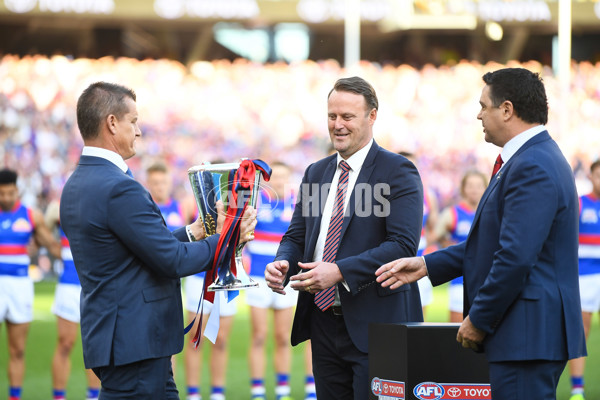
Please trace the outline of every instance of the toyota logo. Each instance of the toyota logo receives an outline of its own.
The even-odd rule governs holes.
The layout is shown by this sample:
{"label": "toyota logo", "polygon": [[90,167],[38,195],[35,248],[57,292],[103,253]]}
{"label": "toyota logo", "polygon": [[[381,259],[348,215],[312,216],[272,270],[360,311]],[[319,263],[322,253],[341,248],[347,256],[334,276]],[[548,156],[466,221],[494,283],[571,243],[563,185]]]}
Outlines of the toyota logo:
{"label": "toyota logo", "polygon": [[454,398],[457,397],[461,394],[461,390],[459,388],[455,387],[452,387],[448,389],[447,392],[449,396]]}

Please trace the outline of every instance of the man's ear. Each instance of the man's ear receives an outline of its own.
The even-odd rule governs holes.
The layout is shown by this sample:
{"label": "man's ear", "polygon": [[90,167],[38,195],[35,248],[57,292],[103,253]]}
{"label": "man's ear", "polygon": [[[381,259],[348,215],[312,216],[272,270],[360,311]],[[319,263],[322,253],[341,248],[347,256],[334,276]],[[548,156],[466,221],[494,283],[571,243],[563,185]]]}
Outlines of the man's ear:
{"label": "man's ear", "polygon": [[369,116],[369,124],[372,126],[374,123],[377,117],[377,109],[374,108],[370,111]]}
{"label": "man's ear", "polygon": [[499,107],[502,112],[504,120],[509,120],[514,114],[514,109],[513,104],[510,100],[505,100]]}
{"label": "man's ear", "polygon": [[109,114],[106,118],[106,124],[110,132],[114,135],[118,134],[117,133],[117,123],[118,121],[115,115],[111,114]]}

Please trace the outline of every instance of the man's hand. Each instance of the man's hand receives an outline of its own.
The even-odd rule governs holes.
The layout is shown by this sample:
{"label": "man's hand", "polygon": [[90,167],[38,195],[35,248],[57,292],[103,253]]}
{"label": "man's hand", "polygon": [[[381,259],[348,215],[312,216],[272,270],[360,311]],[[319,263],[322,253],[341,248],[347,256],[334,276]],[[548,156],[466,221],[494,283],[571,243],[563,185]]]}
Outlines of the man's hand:
{"label": "man's hand", "polygon": [[456,340],[465,348],[470,348],[477,352],[481,351],[481,345],[487,333],[483,331],[474,326],[471,322],[469,316],[467,316],[462,323],[458,331]]}
{"label": "man's hand", "polygon": [[254,239],[254,230],[257,223],[257,211],[251,206],[247,206],[243,213],[240,225],[240,235],[239,244],[244,243],[250,241]]}
{"label": "man's hand", "polygon": [[410,258],[402,258],[395,260],[380,267],[375,273],[377,282],[381,283],[382,287],[390,287],[390,289],[395,289],[405,284],[414,282],[427,275],[427,269],[425,263],[421,257],[412,257]]}
{"label": "man's hand", "polygon": [[196,240],[201,240],[205,238],[206,237],[206,233],[205,231],[203,222],[201,217],[198,217],[194,222],[189,225],[191,232],[195,239]]}
{"label": "man's hand", "polygon": [[[206,232],[204,227],[204,223],[200,215],[190,226],[191,232],[196,240],[201,240],[206,238]],[[225,214],[223,202],[220,200],[215,203],[217,211],[217,220],[216,233],[221,233],[222,228],[225,221]]]}
{"label": "man's hand", "polygon": [[224,225],[226,217],[226,214],[222,200],[218,200],[215,205],[217,210],[217,224],[215,229],[215,233],[220,234]]}
{"label": "man's hand", "polygon": [[302,269],[309,270],[291,277],[291,281],[290,286],[294,289],[300,291],[306,291],[313,294],[331,287],[344,279],[336,263],[328,263],[320,261],[321,262],[301,263],[297,263]]}
{"label": "man's hand", "polygon": [[267,264],[265,271],[265,279],[269,288],[273,291],[277,293],[285,295],[284,286],[283,284],[286,276],[289,269],[289,265],[288,261],[284,260],[280,260]]}

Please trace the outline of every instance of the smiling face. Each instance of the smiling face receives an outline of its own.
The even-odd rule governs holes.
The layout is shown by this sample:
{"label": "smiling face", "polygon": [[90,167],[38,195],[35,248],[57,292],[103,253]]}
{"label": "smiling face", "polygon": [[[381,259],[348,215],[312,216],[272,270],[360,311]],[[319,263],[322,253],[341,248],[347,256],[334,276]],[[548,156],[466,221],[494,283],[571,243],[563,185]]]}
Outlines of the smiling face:
{"label": "smiling face", "polygon": [[113,143],[117,153],[121,155],[124,160],[127,160],[136,154],[135,143],[137,138],[142,136],[137,123],[138,119],[138,114],[136,104],[134,100],[130,98],[125,98],[124,100],[128,111],[124,114],[122,118],[118,119],[113,115],[109,116],[109,118],[113,117],[114,121],[111,124],[113,136]]}
{"label": "smiling face", "polygon": [[372,127],[376,119],[377,111],[375,108],[368,110],[365,98],[361,95],[350,92],[333,90],[328,99],[328,128],[332,144],[335,150],[345,159],[351,156],[366,145],[373,138]]}

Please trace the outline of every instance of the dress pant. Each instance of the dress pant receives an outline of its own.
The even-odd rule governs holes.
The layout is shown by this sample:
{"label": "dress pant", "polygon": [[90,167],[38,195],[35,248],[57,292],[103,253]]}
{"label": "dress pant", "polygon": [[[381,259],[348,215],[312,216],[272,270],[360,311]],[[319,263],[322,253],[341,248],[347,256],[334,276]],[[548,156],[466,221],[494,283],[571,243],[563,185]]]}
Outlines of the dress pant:
{"label": "dress pant", "polygon": [[566,361],[530,360],[523,361],[497,362],[490,362],[489,367],[490,381],[493,400],[556,400],[556,389],[561,375],[566,365]]}
{"label": "dress pant", "polygon": [[333,312],[342,313],[337,307],[331,307],[324,312],[314,307],[311,318],[311,340],[313,371],[315,379],[316,392],[318,400],[334,400],[345,399],[364,400],[369,398],[368,354],[362,352],[356,348],[351,339],[346,328],[343,315],[337,315]]}
{"label": "dress pant", "polygon": [[101,388],[99,400],[117,400],[136,399],[159,400],[169,399],[178,400],[179,396],[173,377],[171,362],[171,357],[166,357],[143,360],[129,364],[117,366],[111,365],[92,369],[101,381]]}

